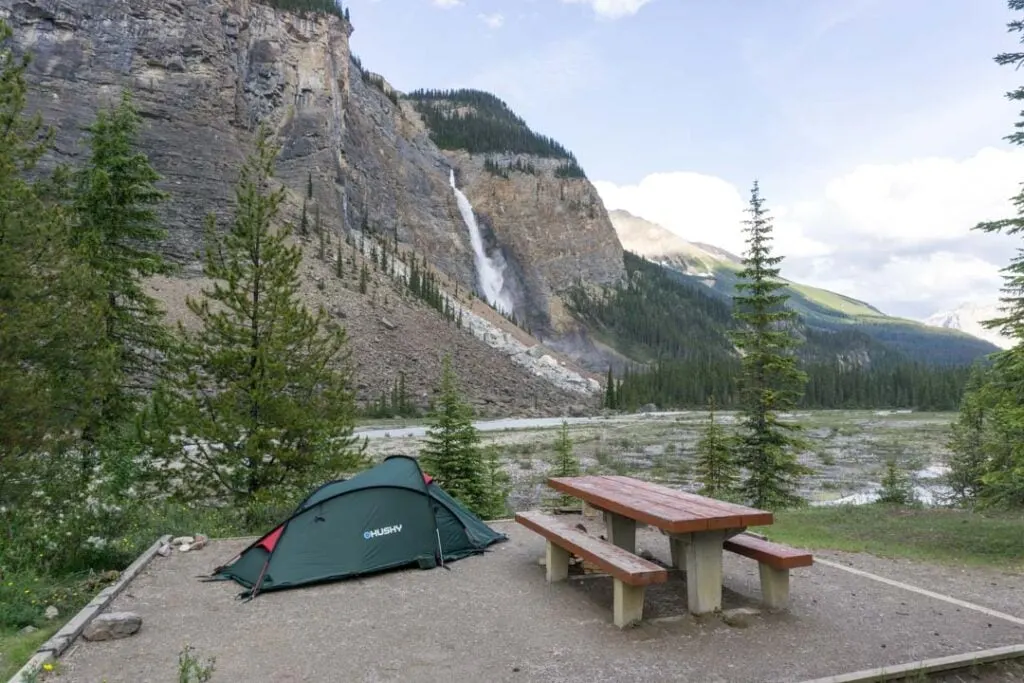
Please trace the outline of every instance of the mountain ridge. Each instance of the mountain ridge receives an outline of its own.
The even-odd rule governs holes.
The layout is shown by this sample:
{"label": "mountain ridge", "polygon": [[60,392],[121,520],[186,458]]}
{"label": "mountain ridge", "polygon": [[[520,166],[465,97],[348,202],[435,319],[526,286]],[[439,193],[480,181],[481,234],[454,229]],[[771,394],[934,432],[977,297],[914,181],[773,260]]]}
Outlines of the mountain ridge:
{"label": "mountain ridge", "polygon": [[[930,327],[919,321],[887,315],[871,304],[846,295],[781,278],[787,284],[786,292],[790,297],[788,305],[799,313],[811,326],[834,331],[849,329],[862,332],[879,342],[903,353],[912,359],[953,364],[966,364],[983,355],[999,349],[989,341],[958,330]],[[612,210],[609,216],[624,248],[677,273],[688,281],[697,282],[729,299],[733,294],[741,265],[739,257],[709,245],[698,245],[688,241],[658,224],[623,210]],[[936,345],[940,348],[940,357],[935,357]]]}

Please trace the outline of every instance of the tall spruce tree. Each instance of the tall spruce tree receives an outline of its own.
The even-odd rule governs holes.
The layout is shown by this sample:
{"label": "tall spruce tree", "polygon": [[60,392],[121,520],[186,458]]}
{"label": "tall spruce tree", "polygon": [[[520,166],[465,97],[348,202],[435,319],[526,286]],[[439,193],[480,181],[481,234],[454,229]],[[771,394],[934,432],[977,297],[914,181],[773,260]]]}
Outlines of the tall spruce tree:
{"label": "tall spruce tree", "polygon": [[77,446],[77,434],[95,419],[94,410],[109,384],[116,363],[102,342],[102,284],[82,256],[70,243],[71,216],[67,206],[68,178],[65,168],[48,177],[38,172],[38,161],[52,145],[52,131],[43,125],[40,115],[26,116],[28,55],[17,57],[7,44],[13,32],[0,18],[0,528],[3,535],[9,528],[5,517],[19,507],[21,495],[31,496],[63,460],[60,455]]}
{"label": "tall spruce tree", "polygon": [[[573,442],[570,436],[568,423],[564,419],[554,445],[555,455],[551,476],[558,477],[573,477],[581,474],[580,462],[573,449]],[[574,507],[579,507],[579,501],[574,497],[567,495],[561,495],[556,500],[556,505],[563,508]]]}
{"label": "tall spruce tree", "polygon": [[105,429],[119,426],[137,411],[143,388],[151,385],[157,375],[169,341],[160,306],[144,289],[144,280],[155,275],[171,273],[172,269],[159,252],[159,241],[166,236],[155,209],[169,196],[154,185],[160,178],[145,155],[136,148],[140,119],[129,92],[124,91],[117,106],[99,111],[94,122],[86,129],[89,151],[87,161],[75,174],[74,205],[76,220],[72,241],[102,284],[103,342],[117,358],[117,373],[110,388],[101,399],[99,423],[87,426],[86,439],[93,440]]}
{"label": "tall spruce tree", "polygon": [[740,472],[733,453],[733,442],[719,423],[715,419],[715,406],[714,397],[710,397],[708,409],[708,420],[701,436],[697,443],[695,467],[697,479],[701,486],[698,492],[702,495],[722,499],[728,499],[735,496]]}
{"label": "tall spruce tree", "polygon": [[451,495],[475,512],[481,513],[486,511],[490,503],[485,481],[479,435],[472,422],[472,408],[460,397],[450,356],[445,356],[443,361],[440,396],[433,412],[431,425],[427,431],[426,443],[421,451],[421,461],[425,470],[438,480],[439,484]]}
{"label": "tall spruce tree", "polygon": [[[1012,348],[993,354],[991,367],[982,381],[969,389],[962,401],[958,430],[954,430],[954,480],[965,494],[978,497],[982,504],[1024,508],[1024,404],[1024,325],[1024,248],[1018,246],[1008,265],[1003,268],[1002,315],[983,324],[990,329],[995,329],[1016,342]],[[979,223],[974,230],[1016,236],[1024,234],[1024,185],[1012,200],[1018,214],[1011,218]],[[1009,32],[1021,34],[1017,40],[1024,44],[1024,0],[1008,0],[1008,9],[1019,14],[1007,26]],[[1019,67],[1024,63],[1024,52],[1003,52],[994,57],[997,64]],[[1003,138],[1015,145],[1024,145],[1024,110],[1014,132]],[[1011,101],[1024,102],[1024,85],[1006,94]]]}
{"label": "tall spruce tree", "polygon": [[[991,367],[974,376],[962,399],[958,418],[952,427],[951,484],[961,501],[1009,507],[1024,507],[1024,436],[1024,349],[1020,343],[1024,338],[1024,248],[1017,247],[1015,255],[1003,270],[1002,316],[982,323],[990,329],[995,329],[1016,342],[1013,347],[992,355]],[[1011,218],[980,223],[973,228],[987,233],[999,233],[1011,236],[1024,235],[1024,186],[1012,200],[1018,214]],[[1021,34],[1017,41],[1024,42],[1024,0],[1008,0],[1008,8],[1018,15],[1007,24],[1008,32]],[[994,57],[997,64],[1019,67],[1024,63],[1024,52],[1003,52]],[[1013,144],[1024,145],[1024,111],[1015,126],[1017,130],[1004,138]],[[1024,85],[1006,94],[1011,101],[1024,101]]]}
{"label": "tall spruce tree", "polygon": [[753,185],[748,210],[750,218],[744,221],[747,247],[736,288],[733,313],[739,328],[729,334],[742,355],[742,367],[739,381],[741,426],[737,447],[738,463],[748,472],[740,488],[742,497],[757,508],[776,509],[798,506],[804,502],[797,492],[800,477],[810,473],[810,469],[798,463],[797,454],[804,446],[798,423],[779,421],[778,412],[794,409],[802,393],[807,376],[798,368],[795,350],[799,342],[793,331],[796,313],[785,306],[788,296],[780,292],[784,286],[778,278],[782,258],[771,254],[772,223],[756,180]]}
{"label": "tall spruce tree", "polygon": [[265,129],[259,130],[255,151],[244,164],[236,190],[237,210],[227,234],[216,234],[212,216],[208,221],[203,273],[214,283],[197,299],[188,299],[188,307],[201,323],[198,331],[188,332],[179,324],[182,340],[177,357],[177,376],[161,392],[168,404],[169,425],[185,446],[180,467],[172,474],[191,496],[228,497],[241,506],[288,499],[320,482],[364,467],[365,461],[352,436],[355,408],[350,383],[346,332],[332,323],[323,308],[312,314],[299,299],[301,250],[291,242],[291,227],[277,224],[285,189],[271,189],[276,152]]}

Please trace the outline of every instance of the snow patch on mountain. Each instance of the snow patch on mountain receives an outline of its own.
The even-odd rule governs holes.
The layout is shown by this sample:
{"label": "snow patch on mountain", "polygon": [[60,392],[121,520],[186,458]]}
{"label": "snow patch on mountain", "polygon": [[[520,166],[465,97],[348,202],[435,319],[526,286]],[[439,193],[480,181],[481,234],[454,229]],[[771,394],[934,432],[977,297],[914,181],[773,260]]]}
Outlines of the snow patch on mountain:
{"label": "snow patch on mountain", "polygon": [[1014,346],[1014,341],[1002,335],[996,330],[991,330],[984,327],[981,322],[1003,316],[999,303],[985,303],[967,302],[953,310],[935,313],[923,321],[926,325],[958,330],[992,343],[1004,349]]}

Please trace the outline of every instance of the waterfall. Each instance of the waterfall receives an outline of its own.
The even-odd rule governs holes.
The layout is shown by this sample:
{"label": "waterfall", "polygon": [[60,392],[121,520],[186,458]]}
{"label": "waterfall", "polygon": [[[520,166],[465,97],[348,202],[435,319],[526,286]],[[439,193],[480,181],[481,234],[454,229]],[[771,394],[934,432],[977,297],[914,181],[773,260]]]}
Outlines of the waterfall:
{"label": "waterfall", "polygon": [[480,289],[486,301],[495,308],[504,313],[511,313],[513,309],[513,303],[508,292],[504,291],[504,273],[505,263],[499,258],[497,262],[485,253],[482,239],[472,206],[467,197],[456,186],[454,170],[450,168],[450,184],[454,191],[460,212],[469,231],[471,244],[474,252],[476,271]]}

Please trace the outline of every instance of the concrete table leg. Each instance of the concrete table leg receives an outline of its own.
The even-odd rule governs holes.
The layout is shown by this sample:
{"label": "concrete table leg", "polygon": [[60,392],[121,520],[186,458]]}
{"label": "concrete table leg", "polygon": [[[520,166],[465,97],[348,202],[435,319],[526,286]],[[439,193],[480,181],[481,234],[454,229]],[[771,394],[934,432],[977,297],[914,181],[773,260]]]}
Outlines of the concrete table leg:
{"label": "concrete table leg", "polygon": [[644,587],[628,585],[618,579],[614,580],[613,605],[613,619],[616,627],[623,628],[642,621],[644,602]]}
{"label": "concrete table leg", "polygon": [[636,521],[627,517],[622,516],[608,511],[604,511],[604,519],[608,541],[614,545],[635,554]]}
{"label": "concrete table leg", "polygon": [[673,536],[669,536],[669,539],[672,567],[678,570],[686,571],[686,548],[687,540],[681,537]]}
{"label": "concrete table leg", "polygon": [[723,531],[708,531],[692,534],[690,542],[686,544],[686,560],[688,603],[689,611],[694,614],[702,614],[721,609],[722,583],[722,562],[724,535]]}
{"label": "concrete table leg", "polygon": [[566,580],[568,577],[570,554],[567,550],[548,540],[546,554],[546,578],[548,582],[556,582]]}
{"label": "concrete table leg", "polygon": [[766,564],[760,564],[759,568],[763,602],[770,608],[781,609],[787,606],[789,598],[789,570],[783,569],[776,569]]}

